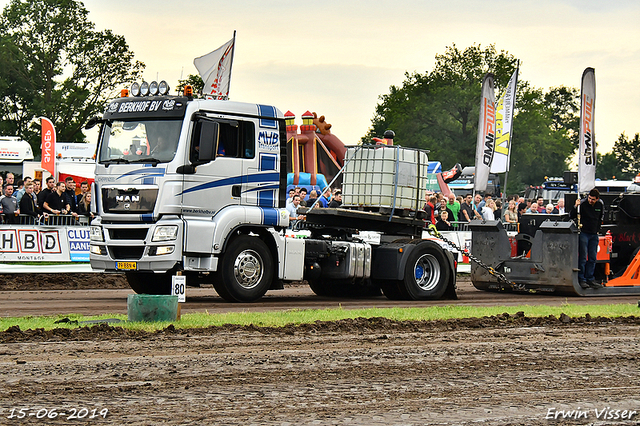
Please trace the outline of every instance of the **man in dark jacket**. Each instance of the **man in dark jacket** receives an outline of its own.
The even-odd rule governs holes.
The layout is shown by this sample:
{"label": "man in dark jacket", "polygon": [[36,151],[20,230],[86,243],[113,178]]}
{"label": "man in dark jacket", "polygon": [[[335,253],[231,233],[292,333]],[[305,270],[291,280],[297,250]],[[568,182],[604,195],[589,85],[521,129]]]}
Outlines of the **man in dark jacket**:
{"label": "man in dark jacket", "polygon": [[[33,217],[37,217],[43,213],[38,207],[32,195],[34,188],[34,184],[30,182],[25,185],[25,194],[21,199],[19,205],[21,214],[28,215]],[[48,216],[46,213],[44,217]]]}
{"label": "man in dark jacket", "polygon": [[582,200],[569,214],[572,219],[578,219],[578,225],[580,229],[579,244],[579,274],[578,272],[579,283],[582,288],[602,288],[601,284],[595,281],[594,276],[599,238],[598,234],[602,221],[604,213],[604,204],[599,197],[599,191],[594,188],[589,193],[587,198]]}
{"label": "man in dark jacket", "polygon": [[42,189],[38,195],[38,206],[42,209],[46,200],[47,196],[52,193],[55,192],[55,179],[52,177],[48,177],[46,180],[46,187]]}
{"label": "man in dark jacket", "polygon": [[67,201],[65,194],[65,183],[61,181],[56,184],[56,190],[48,195],[43,205],[43,211],[44,211],[50,214],[58,215],[60,214],[65,215],[70,213],[70,207]]}
{"label": "man in dark jacket", "polygon": [[68,204],[70,208],[70,212],[77,212],[77,202],[76,193],[75,188],[76,190],[76,184],[74,180],[70,175],[65,180],[65,188],[66,186],[65,195]]}
{"label": "man in dark jacket", "polygon": [[328,207],[332,208],[336,208],[341,206],[342,202],[342,195],[341,191],[336,191],[329,204]]}

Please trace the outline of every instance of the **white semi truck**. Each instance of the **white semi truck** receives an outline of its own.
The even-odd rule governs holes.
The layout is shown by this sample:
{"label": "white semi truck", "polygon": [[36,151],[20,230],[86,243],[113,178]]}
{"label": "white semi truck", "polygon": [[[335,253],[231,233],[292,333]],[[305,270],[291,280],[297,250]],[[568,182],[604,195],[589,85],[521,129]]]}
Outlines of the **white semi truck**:
{"label": "white semi truck", "polygon": [[[127,96],[112,100],[102,116],[91,120],[86,127],[101,124],[97,153],[93,205],[97,217],[91,224],[90,263],[95,270],[124,272],[132,289],[138,293],[170,294],[173,274],[186,275],[188,286],[211,282],[221,297],[232,302],[250,302],[259,299],[270,289],[282,289],[283,283],[307,280],[316,294],[331,296],[384,293],[388,298],[416,300],[455,297],[455,265],[453,255],[436,241],[422,240],[423,220],[416,213],[422,204],[423,188],[419,187],[426,179],[426,153],[421,151],[406,161],[404,148],[396,147],[362,148],[355,166],[345,170],[345,203],[353,209],[312,209],[303,224],[310,234],[309,238],[292,238],[285,236],[290,217],[286,211],[287,146],[285,120],[282,112],[272,106],[157,94],[153,96]],[[392,193],[385,197],[391,208],[369,208],[366,197],[376,191],[372,176],[377,173],[391,183]],[[390,153],[392,173],[364,167],[375,165],[376,149]],[[374,231],[375,241],[358,236],[361,231]],[[405,206],[395,203],[403,197]]]}

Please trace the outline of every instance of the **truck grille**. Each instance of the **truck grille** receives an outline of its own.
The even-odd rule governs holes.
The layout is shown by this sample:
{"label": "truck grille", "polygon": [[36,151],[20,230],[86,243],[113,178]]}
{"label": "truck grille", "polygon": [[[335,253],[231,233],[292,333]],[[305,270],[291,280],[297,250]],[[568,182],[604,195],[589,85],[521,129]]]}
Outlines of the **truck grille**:
{"label": "truck grille", "polygon": [[112,240],[143,240],[147,237],[148,228],[115,228],[113,229],[109,229],[109,235]]}
{"label": "truck grille", "polygon": [[109,251],[111,256],[114,260],[139,260],[143,255],[145,247],[143,246],[139,247],[135,246],[134,247],[126,246],[116,246],[114,247],[109,247]]}
{"label": "truck grille", "polygon": [[144,189],[130,188],[126,189],[114,188],[102,188],[102,197],[103,209],[105,213],[123,213],[127,214],[134,213],[149,213],[153,212],[158,192],[158,189]]}

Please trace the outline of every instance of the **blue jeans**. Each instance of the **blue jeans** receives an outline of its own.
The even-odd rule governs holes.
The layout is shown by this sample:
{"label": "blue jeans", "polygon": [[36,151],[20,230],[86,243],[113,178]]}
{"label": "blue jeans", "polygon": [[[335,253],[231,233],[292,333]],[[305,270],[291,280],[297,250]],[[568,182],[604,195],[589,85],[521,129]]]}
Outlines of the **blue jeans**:
{"label": "blue jeans", "polygon": [[581,232],[579,236],[579,272],[578,277],[580,281],[594,280],[594,273],[596,264],[597,250],[599,242],[599,238],[598,234],[594,234]]}

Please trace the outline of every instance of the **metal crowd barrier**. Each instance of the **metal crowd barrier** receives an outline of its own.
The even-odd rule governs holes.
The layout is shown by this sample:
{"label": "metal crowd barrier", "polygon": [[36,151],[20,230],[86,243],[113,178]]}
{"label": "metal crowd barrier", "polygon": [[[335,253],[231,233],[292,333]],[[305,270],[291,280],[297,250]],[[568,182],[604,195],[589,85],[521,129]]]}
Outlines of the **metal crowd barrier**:
{"label": "metal crowd barrier", "polygon": [[71,215],[49,215],[47,219],[43,216],[36,217],[21,214],[8,218],[4,215],[0,215],[0,223],[4,225],[17,225],[52,226],[88,226],[90,222],[90,218],[86,216],[81,216],[75,217]]}

